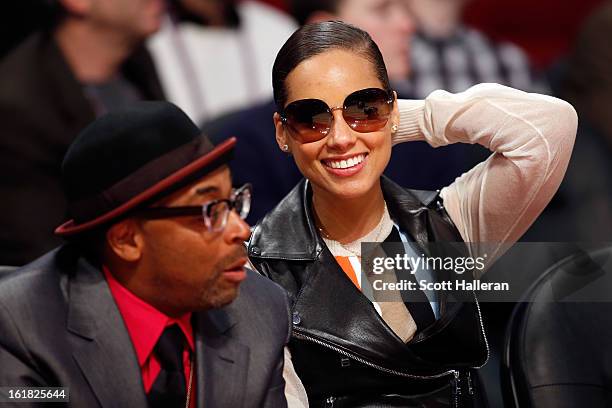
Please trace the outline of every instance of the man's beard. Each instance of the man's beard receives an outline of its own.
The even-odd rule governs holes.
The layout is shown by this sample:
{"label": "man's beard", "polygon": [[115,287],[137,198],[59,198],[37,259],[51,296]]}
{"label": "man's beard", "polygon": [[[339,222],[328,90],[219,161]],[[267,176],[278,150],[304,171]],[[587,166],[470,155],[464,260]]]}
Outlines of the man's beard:
{"label": "man's beard", "polygon": [[222,307],[232,302],[237,297],[238,287],[234,290],[229,290],[224,287],[220,287],[220,282],[223,278],[222,276],[225,270],[240,259],[246,257],[246,248],[240,246],[228,256],[222,259],[213,266],[214,274],[208,282],[208,285],[201,291],[200,299],[205,309]]}

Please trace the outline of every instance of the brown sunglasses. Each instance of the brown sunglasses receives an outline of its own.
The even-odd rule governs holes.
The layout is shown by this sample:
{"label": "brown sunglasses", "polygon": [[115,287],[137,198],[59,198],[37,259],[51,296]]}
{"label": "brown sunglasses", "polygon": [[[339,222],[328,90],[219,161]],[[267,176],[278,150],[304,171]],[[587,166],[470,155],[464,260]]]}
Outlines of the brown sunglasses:
{"label": "brown sunglasses", "polygon": [[333,120],[333,111],[342,109],[342,116],[351,129],[360,133],[365,133],[377,131],[383,128],[387,123],[393,109],[394,96],[392,91],[378,88],[368,88],[353,92],[346,97],[342,106],[330,108],[324,101],[317,99],[303,99],[289,103],[280,113],[281,121],[289,127],[294,138],[301,143],[310,143],[323,139],[330,131]]}

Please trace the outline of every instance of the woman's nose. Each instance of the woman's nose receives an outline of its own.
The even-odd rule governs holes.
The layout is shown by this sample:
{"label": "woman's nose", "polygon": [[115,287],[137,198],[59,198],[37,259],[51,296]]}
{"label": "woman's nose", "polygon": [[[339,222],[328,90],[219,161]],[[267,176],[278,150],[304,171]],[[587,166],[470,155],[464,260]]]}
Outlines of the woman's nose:
{"label": "woman's nose", "polygon": [[330,149],[345,151],[351,148],[355,144],[356,138],[354,132],[344,118],[342,109],[338,108],[332,110],[333,119],[327,144]]}

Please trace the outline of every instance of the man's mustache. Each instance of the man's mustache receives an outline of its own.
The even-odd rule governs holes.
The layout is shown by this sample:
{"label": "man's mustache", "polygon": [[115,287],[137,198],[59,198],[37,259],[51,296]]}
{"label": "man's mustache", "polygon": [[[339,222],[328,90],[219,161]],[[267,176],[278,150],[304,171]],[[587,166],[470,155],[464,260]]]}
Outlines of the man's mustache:
{"label": "man's mustache", "polygon": [[227,256],[225,257],[217,264],[215,268],[218,272],[219,275],[224,271],[241,259],[247,257],[246,248],[241,244]]}

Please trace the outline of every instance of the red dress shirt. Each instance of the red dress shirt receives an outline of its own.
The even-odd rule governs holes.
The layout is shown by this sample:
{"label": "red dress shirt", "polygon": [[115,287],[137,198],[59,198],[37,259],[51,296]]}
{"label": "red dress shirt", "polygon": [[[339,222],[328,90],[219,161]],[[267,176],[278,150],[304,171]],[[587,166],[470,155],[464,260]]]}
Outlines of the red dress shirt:
{"label": "red dress shirt", "polygon": [[[171,318],[136,296],[115,279],[105,265],[103,270],[112,295],[123,318],[136,353],[142,376],[145,392],[149,392],[161,368],[157,357],[153,354],[153,350],[163,331],[167,327],[177,323],[186,338],[188,347],[183,351],[183,360],[186,381],[188,384],[191,367],[190,360],[190,351],[195,357],[193,331],[191,323],[191,312],[177,318]],[[195,388],[196,381],[194,372],[191,390],[190,407],[195,408]]]}

